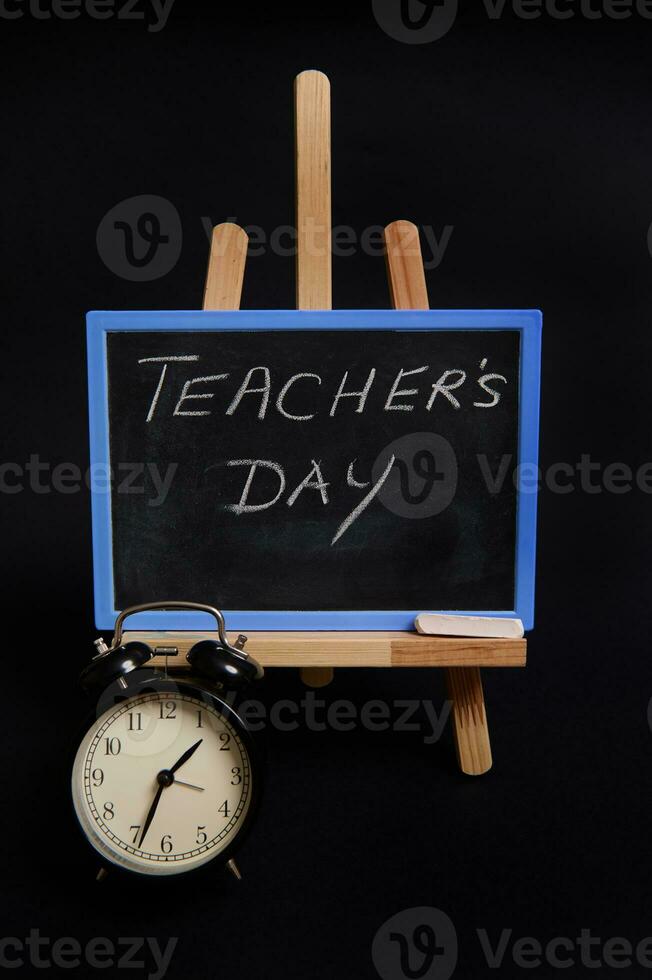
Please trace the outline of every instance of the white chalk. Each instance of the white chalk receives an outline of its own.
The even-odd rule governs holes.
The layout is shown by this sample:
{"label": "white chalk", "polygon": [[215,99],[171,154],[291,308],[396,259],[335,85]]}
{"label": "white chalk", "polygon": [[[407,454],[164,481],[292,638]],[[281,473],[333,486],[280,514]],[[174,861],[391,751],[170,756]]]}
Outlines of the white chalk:
{"label": "white chalk", "polygon": [[438,614],[422,613],[415,618],[415,626],[418,633],[432,635],[438,635],[495,638],[522,638],[524,634],[523,622],[519,619],[515,619],[495,617],[483,617],[452,614]]}

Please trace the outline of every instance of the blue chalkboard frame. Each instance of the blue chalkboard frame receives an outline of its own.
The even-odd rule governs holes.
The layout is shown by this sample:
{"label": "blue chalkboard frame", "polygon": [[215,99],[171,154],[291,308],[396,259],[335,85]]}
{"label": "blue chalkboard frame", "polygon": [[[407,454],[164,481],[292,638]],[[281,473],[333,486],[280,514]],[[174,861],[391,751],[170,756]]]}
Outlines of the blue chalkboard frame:
{"label": "blue chalkboard frame", "polygon": [[[113,582],[107,357],[106,337],[109,332],[194,331],[350,330],[465,331],[515,330],[521,334],[521,344],[518,464],[519,468],[516,549],[516,583],[514,608],[499,611],[463,610],[464,614],[520,618],[527,630],[534,626],[539,415],[542,314],[537,310],[324,311],[316,312],[280,311],[162,311],[88,312],[87,325],[94,587],[96,627],[103,630],[111,629],[116,617]],[[454,610],[417,610],[399,611],[224,611],[231,630],[411,630],[418,612],[458,612]],[[195,613],[155,612],[138,614],[129,620],[129,628],[147,630],[206,630],[214,626],[209,616]],[[150,600],[169,599],[194,599],[190,596],[152,596]]]}

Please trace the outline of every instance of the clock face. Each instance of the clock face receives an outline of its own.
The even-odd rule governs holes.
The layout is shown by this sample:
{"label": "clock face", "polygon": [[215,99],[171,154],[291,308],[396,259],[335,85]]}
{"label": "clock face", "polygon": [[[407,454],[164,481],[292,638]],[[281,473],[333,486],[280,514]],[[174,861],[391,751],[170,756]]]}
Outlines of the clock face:
{"label": "clock face", "polygon": [[140,873],[160,875],[183,873],[211,860],[230,846],[243,828],[252,798],[251,761],[241,737],[229,719],[218,711],[214,702],[177,689],[132,697],[105,712],[85,736],[75,758],[72,779],[73,800],[79,823],[95,849],[109,861]]}

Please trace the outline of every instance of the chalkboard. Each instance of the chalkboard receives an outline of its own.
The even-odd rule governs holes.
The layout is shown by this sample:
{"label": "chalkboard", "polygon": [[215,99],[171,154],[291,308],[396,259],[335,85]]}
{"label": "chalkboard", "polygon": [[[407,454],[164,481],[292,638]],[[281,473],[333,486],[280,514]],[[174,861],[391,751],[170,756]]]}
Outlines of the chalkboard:
{"label": "chalkboard", "polygon": [[[88,319],[94,553],[97,626],[110,627],[118,609],[159,599],[183,599],[212,604],[226,610],[230,629],[410,629],[418,611],[448,611],[519,616],[529,629],[533,618],[540,340],[541,317],[537,311],[310,312],[90,313]],[[136,624],[144,628],[205,628],[210,622],[194,614],[144,614]]]}

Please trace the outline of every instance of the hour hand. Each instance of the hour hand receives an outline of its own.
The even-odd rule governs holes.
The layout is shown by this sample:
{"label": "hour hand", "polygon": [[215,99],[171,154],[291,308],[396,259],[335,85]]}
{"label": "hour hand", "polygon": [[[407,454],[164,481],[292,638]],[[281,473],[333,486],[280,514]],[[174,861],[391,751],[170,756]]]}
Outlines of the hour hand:
{"label": "hour hand", "polygon": [[183,754],[179,759],[171,768],[168,772],[174,773],[186,763],[199,747],[202,743],[204,739],[200,739],[185,752]]}

